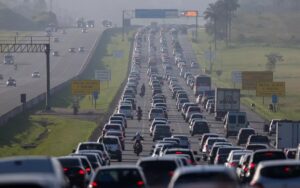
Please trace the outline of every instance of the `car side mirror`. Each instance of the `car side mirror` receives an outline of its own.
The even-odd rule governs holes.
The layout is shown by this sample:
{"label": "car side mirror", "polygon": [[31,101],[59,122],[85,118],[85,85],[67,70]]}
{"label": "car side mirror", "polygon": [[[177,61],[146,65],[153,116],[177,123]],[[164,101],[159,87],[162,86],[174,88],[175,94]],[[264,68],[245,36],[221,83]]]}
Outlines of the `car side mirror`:
{"label": "car side mirror", "polygon": [[174,132],[176,130],[173,129],[170,131]]}
{"label": "car side mirror", "polygon": [[155,146],[152,146],[152,148],[155,148]]}
{"label": "car side mirror", "polygon": [[197,151],[193,151],[194,156],[195,155],[198,155],[198,152]]}
{"label": "car side mirror", "polygon": [[74,149],[73,148],[72,153],[75,153],[77,151]]}
{"label": "car side mirror", "polygon": [[200,157],[196,157],[196,161],[198,162],[202,159]]}

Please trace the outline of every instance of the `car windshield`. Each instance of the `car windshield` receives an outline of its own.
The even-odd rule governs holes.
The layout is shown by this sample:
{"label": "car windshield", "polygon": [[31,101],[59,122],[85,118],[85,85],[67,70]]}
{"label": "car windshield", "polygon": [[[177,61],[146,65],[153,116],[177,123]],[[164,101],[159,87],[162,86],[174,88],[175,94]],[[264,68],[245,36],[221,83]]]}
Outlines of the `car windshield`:
{"label": "car windshield", "polygon": [[131,106],[126,106],[124,105],[120,107],[120,110],[131,110]]}

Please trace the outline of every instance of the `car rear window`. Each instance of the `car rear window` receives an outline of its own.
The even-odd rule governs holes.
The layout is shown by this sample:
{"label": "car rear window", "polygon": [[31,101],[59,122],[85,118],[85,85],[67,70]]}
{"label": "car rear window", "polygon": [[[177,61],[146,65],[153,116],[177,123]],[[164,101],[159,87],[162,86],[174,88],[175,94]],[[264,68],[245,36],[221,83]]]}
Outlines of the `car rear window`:
{"label": "car rear window", "polygon": [[245,124],[246,120],[245,116],[238,116],[238,123],[241,124]]}
{"label": "car rear window", "polygon": [[275,160],[286,159],[285,154],[282,152],[276,152],[268,151],[266,152],[259,152],[254,154],[253,158],[253,162],[257,164],[258,163],[262,161]]}
{"label": "car rear window", "polygon": [[244,154],[237,154],[233,155],[233,160],[240,160],[241,158]]}
{"label": "car rear window", "polygon": [[143,184],[144,183],[142,178],[138,170],[134,169],[110,169],[108,170],[100,170],[97,174],[95,178],[95,180],[99,185],[99,187],[144,187]]}
{"label": "car rear window", "polygon": [[243,129],[241,133],[247,135],[256,133],[255,132],[255,131],[250,129],[244,129],[244,131]]}
{"label": "car rear window", "polygon": [[277,179],[284,179],[299,178],[300,176],[300,165],[279,165],[281,166],[274,165],[276,166],[266,167],[261,170],[261,175],[265,177]]}
{"label": "car rear window", "polygon": [[79,150],[103,150],[103,146],[100,144],[81,144],[79,148]]}
{"label": "car rear window", "polygon": [[188,174],[180,176],[175,183],[175,185],[174,187],[178,187],[176,185],[184,185],[186,184],[191,185],[194,183],[195,183],[195,187],[197,187],[197,183],[211,182],[220,183],[218,182],[227,183],[233,183],[231,184],[235,185],[235,180],[231,177],[224,173],[218,172],[208,172],[204,173],[200,173]]}
{"label": "car rear window", "polygon": [[161,184],[162,183],[170,180],[171,176],[176,169],[177,167],[175,161],[144,161],[139,164],[139,165],[143,170],[145,176],[149,185],[157,184]]}
{"label": "car rear window", "polygon": [[163,113],[163,110],[161,109],[153,109],[152,108],[151,113]]}
{"label": "car rear window", "polygon": [[53,173],[54,171],[53,167],[50,160],[38,159],[34,159],[30,160],[14,160],[6,162],[1,162],[0,165],[0,174],[6,173],[4,174],[11,173],[20,172],[20,173],[24,172],[25,173]]}
{"label": "car rear window", "polygon": [[268,143],[269,141],[268,137],[266,136],[251,136],[250,141],[253,142],[264,143]]}
{"label": "car rear window", "polygon": [[120,109],[123,110],[131,110],[131,106],[120,106]]}
{"label": "car rear window", "polygon": [[103,139],[103,143],[106,144],[118,144],[118,140],[114,138],[108,138],[104,137]]}
{"label": "car rear window", "polygon": [[231,124],[235,124],[236,122],[236,116],[229,116],[228,118],[228,122]]}
{"label": "car rear window", "polygon": [[213,145],[215,141],[216,142],[227,142],[223,139],[213,138],[215,139],[208,139],[207,143],[208,141],[208,145]]}
{"label": "car rear window", "polygon": [[249,145],[245,148],[248,150],[256,150],[254,151],[262,149],[267,149],[267,147],[262,145]]}
{"label": "car rear window", "polygon": [[217,152],[217,154],[226,155],[227,155],[233,150],[241,150],[241,148],[231,147],[220,147]]}
{"label": "car rear window", "polygon": [[62,158],[57,159],[59,160],[60,164],[64,167],[69,167],[80,166],[80,164],[79,159],[75,158],[74,159],[68,158],[66,159]]}

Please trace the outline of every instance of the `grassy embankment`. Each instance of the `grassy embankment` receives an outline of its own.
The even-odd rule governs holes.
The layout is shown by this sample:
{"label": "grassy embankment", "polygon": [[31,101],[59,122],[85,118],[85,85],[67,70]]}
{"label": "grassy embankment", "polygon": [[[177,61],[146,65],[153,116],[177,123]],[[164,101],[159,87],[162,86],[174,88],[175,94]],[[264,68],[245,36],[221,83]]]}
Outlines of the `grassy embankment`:
{"label": "grassy embankment", "polygon": [[[279,118],[283,118],[296,120],[300,120],[300,87],[299,83],[300,79],[300,66],[299,43],[294,40],[292,42],[285,31],[289,28],[278,30],[272,30],[271,26],[265,26],[266,20],[273,18],[273,20],[270,24],[280,28],[284,26],[278,25],[279,20],[269,15],[261,16],[252,18],[251,22],[255,22],[257,28],[254,28],[254,23],[247,26],[247,22],[242,24],[240,23],[234,26],[233,33],[233,38],[235,39],[231,46],[226,48],[223,42],[218,42],[218,45],[216,59],[213,65],[213,72],[212,77],[215,84],[219,87],[233,87],[231,80],[231,73],[233,70],[240,71],[258,71],[265,70],[265,65],[267,61],[265,55],[275,51],[279,53],[284,57],[284,62],[279,62],[274,73],[274,81],[286,81],[286,97],[281,97],[279,100],[279,112],[273,113],[268,110],[268,106],[271,102],[270,98],[266,97],[263,105],[263,98],[255,96],[255,91],[243,91],[242,103],[248,106],[252,103],[256,103],[256,111],[263,117],[267,119]],[[200,39],[198,43],[193,43],[193,48],[197,54],[197,58],[201,65],[206,68],[209,68],[209,62],[205,60],[203,53],[209,49],[209,43],[212,39],[202,29],[199,33]],[[237,37],[242,32],[245,41],[239,41]],[[222,70],[222,76],[217,76],[215,70]],[[290,32],[290,37],[297,37],[294,32]],[[275,38],[282,35],[282,39]],[[298,30],[295,27],[293,31]],[[262,17],[265,19],[258,19]],[[239,20],[242,22],[243,18]],[[265,40],[263,40],[265,35]],[[272,43],[272,38],[274,39]]]}
{"label": "grassy embankment", "polygon": [[[0,156],[25,155],[55,155],[53,156],[65,155],[71,152],[78,142],[87,140],[98,124],[94,121],[89,119],[68,117],[63,115],[42,115],[34,113],[42,109],[42,103],[41,106],[30,112],[22,114],[7,123],[7,125],[0,127]],[[112,80],[108,87],[104,84],[102,84],[100,98],[97,103],[97,110],[101,109],[104,113],[107,111],[110,103],[116,94],[118,89],[126,76],[128,64],[130,42],[127,37],[132,35],[132,33],[126,37],[126,41],[122,42],[120,32],[114,30],[104,33],[102,39],[90,64],[82,76],[82,79],[88,79],[93,78],[94,70],[105,66],[112,69]],[[70,90],[70,85],[62,91],[54,96],[52,102],[54,109],[56,108],[63,109],[67,111],[71,111],[72,96]],[[80,102],[81,110],[94,110],[88,96],[81,99]],[[116,50],[124,50],[124,56],[122,59],[118,59],[112,56],[112,52]],[[32,148],[29,146],[35,146]]]}

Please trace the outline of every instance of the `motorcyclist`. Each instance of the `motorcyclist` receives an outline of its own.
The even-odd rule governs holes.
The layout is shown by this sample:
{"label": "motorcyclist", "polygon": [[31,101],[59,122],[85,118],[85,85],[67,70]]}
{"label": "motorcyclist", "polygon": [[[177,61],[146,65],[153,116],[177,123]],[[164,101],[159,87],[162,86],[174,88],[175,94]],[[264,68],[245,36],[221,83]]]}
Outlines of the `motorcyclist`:
{"label": "motorcyclist", "polygon": [[143,85],[141,87],[141,91],[140,96],[144,96],[145,92],[145,86],[143,82]]}
{"label": "motorcyclist", "polygon": [[140,120],[142,116],[142,110],[140,106],[138,106],[137,115],[138,119]]}
{"label": "motorcyclist", "polygon": [[141,147],[142,145],[141,141],[144,140],[143,135],[142,137],[140,131],[138,131],[137,133],[136,131],[136,135],[132,138],[132,141],[135,141],[134,146],[133,144],[134,150],[136,148],[137,144],[140,144]]}

